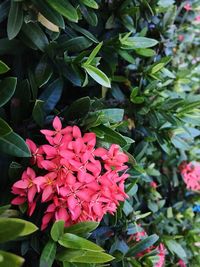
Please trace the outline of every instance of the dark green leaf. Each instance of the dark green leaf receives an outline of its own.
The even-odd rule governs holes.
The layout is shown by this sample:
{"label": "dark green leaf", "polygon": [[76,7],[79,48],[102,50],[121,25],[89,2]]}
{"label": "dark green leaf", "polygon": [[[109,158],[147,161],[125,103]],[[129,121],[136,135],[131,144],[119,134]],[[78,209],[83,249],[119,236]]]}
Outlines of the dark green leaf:
{"label": "dark green leaf", "polygon": [[86,8],[84,5],[80,5],[80,7],[79,7],[82,14],[86,21],[92,26],[97,26],[98,20],[97,16],[94,11],[89,9],[90,8]]}
{"label": "dark green leaf", "polygon": [[12,128],[6,123],[8,122],[5,122],[1,117],[0,119],[0,135],[1,137],[8,134],[12,132]]}
{"label": "dark green leaf", "polygon": [[6,77],[8,78],[4,78],[0,83],[0,107],[1,107],[7,103],[13,95],[15,91],[17,83],[17,79],[13,77]]}
{"label": "dark green leaf", "polygon": [[23,13],[22,4],[18,2],[11,0],[11,4],[9,14],[8,16],[7,29],[8,38],[11,40],[12,39],[18,34],[22,26],[23,22]]}
{"label": "dark green leaf", "polygon": [[52,68],[48,61],[45,57],[43,57],[38,64],[35,70],[35,76],[38,87],[41,87],[48,82],[51,77],[53,72],[52,69]]}
{"label": "dark green leaf", "polygon": [[4,62],[0,60],[0,74],[2,74],[8,72],[10,69]]}
{"label": "dark green leaf", "polygon": [[65,17],[71,21],[78,22],[78,15],[76,10],[71,4],[68,0],[58,0],[60,1],[54,0],[46,0],[47,3],[55,10]]}
{"label": "dark green leaf", "polygon": [[39,267],[50,267],[52,266],[55,259],[56,253],[56,251],[57,247],[55,242],[51,240],[49,240],[43,249],[42,252],[40,259],[40,262]]}
{"label": "dark green leaf", "polygon": [[44,119],[44,101],[40,100],[36,100],[33,108],[32,114],[33,118],[38,125],[41,126],[43,125]]}

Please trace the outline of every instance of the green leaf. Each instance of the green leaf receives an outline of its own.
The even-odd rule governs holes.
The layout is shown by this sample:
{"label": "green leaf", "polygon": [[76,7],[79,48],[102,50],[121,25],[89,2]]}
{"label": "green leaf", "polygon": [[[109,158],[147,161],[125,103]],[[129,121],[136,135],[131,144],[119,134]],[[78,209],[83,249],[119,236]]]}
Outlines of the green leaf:
{"label": "green leaf", "polygon": [[40,96],[39,98],[43,101],[44,101],[43,109],[45,112],[45,114],[48,114],[53,110],[60,99],[62,94],[63,88],[63,83],[62,79],[59,78],[55,80],[50,84],[48,86],[43,92]]}
{"label": "green leaf", "polygon": [[92,52],[89,56],[85,63],[83,64],[87,65],[91,65],[90,64],[94,59],[98,53],[102,46],[103,42],[100,43],[94,48]]}
{"label": "green leaf", "polygon": [[96,127],[91,129],[91,130],[97,134],[97,137],[101,138],[103,141],[112,144],[118,144],[122,147],[124,147],[127,143],[125,138],[120,134],[108,127],[104,125],[100,125]]}
{"label": "green leaf", "polygon": [[41,87],[47,83],[51,77],[53,73],[52,68],[50,64],[46,58],[47,57],[42,57],[35,70],[35,76],[36,82],[39,88],[40,87]]}
{"label": "green leaf", "polygon": [[79,7],[82,14],[85,19],[88,23],[89,24],[92,26],[95,26],[93,27],[97,26],[98,22],[98,20],[97,16],[94,11],[90,9],[85,7],[85,6],[81,4],[80,7]]}
{"label": "green leaf", "polygon": [[0,119],[0,137],[1,137],[8,134],[12,132],[12,128],[6,123],[8,122],[5,122],[1,117]]}
{"label": "green leaf", "polygon": [[4,242],[15,239],[15,238],[28,235],[34,232],[38,229],[34,224],[24,220],[16,218],[0,218],[0,241],[1,243]]}
{"label": "green leaf", "polygon": [[62,16],[57,12],[53,9],[43,0],[32,0],[32,1],[42,15],[51,22],[59,27],[63,29],[65,28],[65,24]]}
{"label": "green leaf", "polygon": [[91,103],[89,96],[78,99],[71,104],[70,107],[63,112],[64,117],[70,120],[78,119],[81,118],[85,117],[88,113],[90,109]]}
{"label": "green leaf", "polygon": [[17,83],[17,79],[13,77],[6,77],[8,78],[4,78],[0,83],[0,107],[1,107],[7,103],[13,95],[15,91]]}
{"label": "green leaf", "polygon": [[126,252],[126,257],[133,257],[137,255],[139,253],[145,250],[154,244],[159,238],[156,234],[152,234],[154,235],[149,236],[136,244],[135,246],[131,247],[127,253]]}
{"label": "green leaf", "polygon": [[93,251],[103,251],[103,249],[94,243],[76,235],[70,233],[66,233],[62,235],[62,236],[58,241],[59,244],[67,248],[75,249],[79,249]]}
{"label": "green leaf", "polygon": [[114,259],[113,257],[105,253],[96,251],[78,250],[67,249],[57,255],[57,259],[63,261],[71,262],[84,263],[103,263],[111,261]]}
{"label": "green leaf", "polygon": [[16,36],[19,32],[22,26],[23,22],[23,13],[22,4],[11,0],[11,4],[9,13],[8,18],[7,27],[7,31],[8,37],[10,40],[16,37]]}
{"label": "green leaf", "polygon": [[65,234],[66,232],[68,233],[79,234],[83,234],[88,233],[93,231],[99,226],[99,222],[89,221],[83,221],[85,222],[81,222],[70,226],[65,228],[64,230]]}
{"label": "green leaf", "polygon": [[151,72],[149,73],[154,74],[161,70],[165,65],[165,63],[159,63],[155,65],[151,68]]}
{"label": "green leaf", "polygon": [[139,55],[146,57],[152,57],[156,55],[156,53],[153,49],[149,49],[148,48],[144,49],[135,49],[135,52]]}
{"label": "green leaf", "polygon": [[109,121],[111,123],[117,123],[122,121],[124,116],[124,109],[114,108],[110,108],[106,109],[103,109],[99,110],[96,112],[94,112],[103,116],[102,121],[102,123],[105,123]]}
{"label": "green leaf", "polygon": [[56,251],[57,247],[55,242],[51,240],[49,240],[43,249],[42,252],[40,259],[40,262],[39,267],[48,267],[46,266],[50,267],[52,266],[55,259],[56,253]]}
{"label": "green leaf", "polygon": [[81,33],[89,39],[95,43],[99,43],[99,42],[95,36],[90,32],[83,28],[82,28],[76,24],[74,23],[70,23],[69,21],[69,25],[76,31]]}
{"label": "green leaf", "polygon": [[95,67],[90,65],[85,65],[84,63],[83,67],[90,76],[98,83],[105,87],[111,88],[109,87],[111,87],[110,80],[108,78],[102,71]]}
{"label": "green leaf", "polygon": [[166,245],[171,252],[171,253],[175,254],[174,253],[180,258],[183,259],[183,260],[187,258],[186,252],[185,251],[181,245],[177,242],[174,240],[166,240]]}
{"label": "green leaf", "polygon": [[173,5],[175,1],[176,0],[159,0],[158,5],[164,8],[171,7],[171,5]]}
{"label": "green leaf", "polygon": [[44,120],[44,101],[36,99],[33,109],[32,114],[33,118],[35,121],[39,126],[43,126]]}
{"label": "green leaf", "polygon": [[78,22],[78,15],[76,10],[71,4],[68,0],[58,0],[60,1],[54,0],[46,0],[46,1],[52,8],[65,17],[71,21],[76,22]]}
{"label": "green leaf", "polygon": [[22,266],[23,262],[24,264],[24,260],[23,258],[12,253],[7,252],[0,250],[0,258],[1,256],[0,263],[0,267],[18,267]]}
{"label": "green leaf", "polygon": [[59,40],[59,48],[63,50],[63,51],[78,52],[79,52],[88,48],[92,45],[92,41],[87,38],[83,36],[77,36],[79,37],[75,37],[69,40],[69,39],[65,37]]}
{"label": "green leaf", "polygon": [[61,220],[60,221],[56,221],[53,225],[51,229],[51,236],[54,241],[57,242],[60,237],[64,234],[64,226],[65,222]]}
{"label": "green leaf", "polygon": [[145,37],[129,37],[124,41],[122,42],[123,48],[126,49],[131,49],[144,48],[142,49],[152,47],[158,44],[158,41],[157,40]]}
{"label": "green leaf", "polygon": [[80,0],[80,2],[89,7],[94,9],[98,9],[98,5],[95,0]]}
{"label": "green leaf", "polygon": [[2,74],[8,72],[10,69],[4,62],[0,60],[0,74]]}
{"label": "green leaf", "polygon": [[28,40],[32,43],[40,50],[44,52],[49,43],[49,42],[46,36],[42,30],[37,24],[31,22],[29,23],[24,23],[22,27],[22,31]]}
{"label": "green leaf", "polygon": [[20,136],[13,132],[10,133],[2,137],[0,137],[0,151],[5,152],[3,153],[9,154],[13,156],[22,157],[29,157],[31,156],[30,151],[28,147],[25,142]]}

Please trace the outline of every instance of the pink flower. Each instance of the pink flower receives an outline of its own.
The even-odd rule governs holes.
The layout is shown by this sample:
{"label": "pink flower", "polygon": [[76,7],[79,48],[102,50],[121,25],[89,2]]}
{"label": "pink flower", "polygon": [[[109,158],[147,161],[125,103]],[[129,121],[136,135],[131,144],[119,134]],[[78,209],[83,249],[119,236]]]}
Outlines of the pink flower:
{"label": "pink flower", "polygon": [[157,248],[156,248],[158,252],[159,260],[156,264],[155,267],[163,267],[165,263],[165,258],[166,250],[163,244],[161,242]]}
{"label": "pink flower", "polygon": [[157,183],[153,181],[149,183],[151,184],[150,185],[151,187],[156,189],[157,187]]}
{"label": "pink flower", "polygon": [[128,197],[125,192],[124,183],[128,176],[124,171],[127,169],[127,164],[128,159],[127,155],[121,152],[118,145],[111,145],[110,149],[100,148],[96,148],[96,135],[93,133],[88,133],[82,134],[78,126],[69,126],[62,128],[60,118],[56,117],[53,121],[53,126],[54,130],[41,130],[41,133],[45,135],[48,144],[44,144],[39,147],[32,141],[28,139],[27,142],[31,150],[33,157],[30,162],[40,168],[37,177],[34,171],[30,167],[23,174],[21,179],[13,185],[12,191],[17,197],[11,202],[16,206],[28,201],[28,214],[31,216],[36,206],[45,202],[48,206],[43,217],[41,229],[45,229],[51,221],[63,219],[66,226],[68,225],[87,220],[100,221],[106,213],[115,214],[118,205]]}
{"label": "pink flower", "polygon": [[198,23],[200,23],[200,15],[196,16],[194,21]]}
{"label": "pink flower", "polygon": [[189,2],[184,5],[184,9],[187,11],[191,11],[192,9],[192,7]]}
{"label": "pink flower", "polygon": [[183,267],[187,267],[185,262],[181,259],[180,258],[177,264],[177,266]]}
{"label": "pink flower", "polygon": [[180,171],[184,181],[186,184],[188,189],[195,190],[200,190],[200,164],[196,162],[194,163],[189,163],[183,162],[179,167]]}
{"label": "pink flower", "polygon": [[181,43],[184,39],[184,35],[179,35],[178,38],[178,39]]}

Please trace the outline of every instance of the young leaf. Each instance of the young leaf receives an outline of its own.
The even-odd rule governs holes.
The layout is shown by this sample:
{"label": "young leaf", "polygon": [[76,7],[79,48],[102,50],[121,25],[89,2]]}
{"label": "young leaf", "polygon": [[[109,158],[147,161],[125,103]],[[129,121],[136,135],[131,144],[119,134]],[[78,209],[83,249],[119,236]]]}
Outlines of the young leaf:
{"label": "young leaf", "polygon": [[7,32],[9,40],[13,39],[19,32],[22,26],[23,22],[23,13],[22,4],[20,2],[16,2],[12,0],[11,2],[10,9],[8,17],[7,28]]}
{"label": "young leaf", "polygon": [[83,64],[86,65],[90,65],[90,64],[98,53],[102,46],[103,42],[100,43],[94,48],[92,52],[89,56],[85,63]]}
{"label": "young leaf", "polygon": [[98,5],[95,0],[80,0],[80,2],[81,2],[85,5],[89,7],[94,9],[98,9]]}
{"label": "young leaf", "polygon": [[83,65],[83,67],[86,71],[96,82],[105,87],[106,87],[110,88],[111,86],[110,81],[106,75],[102,71],[95,67],[91,65]]}

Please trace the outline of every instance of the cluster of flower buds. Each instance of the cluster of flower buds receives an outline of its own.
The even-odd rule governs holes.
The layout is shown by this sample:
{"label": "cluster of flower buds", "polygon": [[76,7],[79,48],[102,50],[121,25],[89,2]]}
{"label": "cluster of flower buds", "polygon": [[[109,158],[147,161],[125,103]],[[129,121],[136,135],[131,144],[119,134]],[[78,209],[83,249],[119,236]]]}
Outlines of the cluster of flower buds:
{"label": "cluster of flower buds", "polygon": [[32,153],[31,166],[24,171],[20,180],[14,183],[12,187],[12,194],[18,195],[12,200],[12,204],[19,205],[28,202],[28,213],[30,217],[33,213],[36,206],[46,202],[48,205],[42,220],[42,229],[46,228],[50,221],[64,220],[66,226],[83,221],[100,221],[106,213],[114,214],[120,201],[124,201],[127,196],[124,190],[124,183],[128,176],[126,173],[128,158],[126,154],[120,151],[119,146],[114,144],[108,150],[104,148],[96,148],[96,134],[91,132],[83,135],[78,126],[69,126],[62,128],[60,118],[56,117],[53,121],[53,126],[54,130],[41,130],[41,132],[49,143],[38,147],[30,138],[26,141]]}
{"label": "cluster of flower buds", "polygon": [[184,181],[186,184],[188,189],[195,191],[196,191],[200,190],[200,164],[196,162],[193,163],[193,162],[188,163],[184,161],[180,164],[179,169]]}

